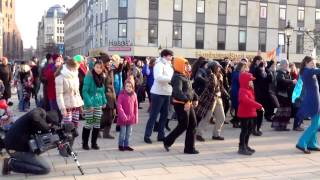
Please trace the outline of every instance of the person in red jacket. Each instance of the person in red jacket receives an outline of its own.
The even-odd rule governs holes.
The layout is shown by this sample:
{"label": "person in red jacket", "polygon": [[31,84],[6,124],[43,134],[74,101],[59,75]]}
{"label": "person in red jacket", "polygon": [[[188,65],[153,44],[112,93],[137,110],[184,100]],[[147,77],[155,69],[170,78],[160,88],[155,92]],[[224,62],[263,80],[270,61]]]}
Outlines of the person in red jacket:
{"label": "person in red jacket", "polygon": [[255,79],[251,73],[243,72],[244,73],[240,73],[239,80],[240,84],[239,95],[239,103],[237,116],[239,120],[241,123],[241,128],[239,148],[238,153],[240,154],[247,155],[251,155],[256,151],[248,146],[249,137],[253,129],[255,118],[257,118],[257,110],[261,110],[264,111],[262,105],[256,102],[254,93],[253,80]]}

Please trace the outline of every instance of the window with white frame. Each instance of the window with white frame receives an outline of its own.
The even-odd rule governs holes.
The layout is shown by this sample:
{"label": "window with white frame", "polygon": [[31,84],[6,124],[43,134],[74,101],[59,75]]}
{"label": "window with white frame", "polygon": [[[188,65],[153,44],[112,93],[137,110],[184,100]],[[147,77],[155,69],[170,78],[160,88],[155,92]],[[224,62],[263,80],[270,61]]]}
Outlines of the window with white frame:
{"label": "window with white frame", "polygon": [[241,3],[240,6],[240,17],[246,17],[247,15],[247,4],[245,4]]}
{"label": "window with white frame", "polygon": [[304,21],[304,14],[305,16],[304,11],[304,7],[298,7],[298,21]]}
{"label": "window with white frame", "polygon": [[205,11],[205,0],[197,0],[197,13],[204,13]]}
{"label": "window with white frame", "polygon": [[286,20],[286,6],[282,5],[280,5],[279,14],[279,19],[282,20]]}
{"label": "window with white frame", "polygon": [[119,23],[119,29],[118,36],[121,37],[127,37],[127,23]]}
{"label": "window with white frame", "polygon": [[263,3],[260,3],[260,18],[265,19],[267,18],[267,4]]}
{"label": "window with white frame", "polygon": [[320,21],[320,9],[316,9],[316,20],[319,21]]}
{"label": "window with white frame", "polygon": [[218,9],[219,15],[226,15],[226,9],[227,5],[226,7],[226,2],[222,1],[219,1]]}
{"label": "window with white frame", "polygon": [[244,30],[240,30],[239,33],[239,51],[245,51],[246,49],[246,31]]}
{"label": "window with white frame", "polygon": [[126,0],[119,0],[119,7],[127,7],[127,5],[128,1]]}
{"label": "window with white frame", "polygon": [[182,0],[174,0],[174,11],[182,11]]}

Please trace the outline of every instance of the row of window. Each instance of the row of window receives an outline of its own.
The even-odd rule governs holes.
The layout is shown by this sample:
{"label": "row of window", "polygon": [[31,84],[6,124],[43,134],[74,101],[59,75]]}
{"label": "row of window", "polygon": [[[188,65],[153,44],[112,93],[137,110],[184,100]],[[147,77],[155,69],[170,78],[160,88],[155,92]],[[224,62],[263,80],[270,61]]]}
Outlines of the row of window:
{"label": "row of window", "polygon": [[57,20],[57,24],[64,24],[63,21],[63,19],[59,18]]}
{"label": "row of window", "polygon": [[57,27],[57,33],[64,33],[64,27]]}
{"label": "row of window", "polygon": [[57,36],[57,43],[63,43],[64,41],[64,36]]}

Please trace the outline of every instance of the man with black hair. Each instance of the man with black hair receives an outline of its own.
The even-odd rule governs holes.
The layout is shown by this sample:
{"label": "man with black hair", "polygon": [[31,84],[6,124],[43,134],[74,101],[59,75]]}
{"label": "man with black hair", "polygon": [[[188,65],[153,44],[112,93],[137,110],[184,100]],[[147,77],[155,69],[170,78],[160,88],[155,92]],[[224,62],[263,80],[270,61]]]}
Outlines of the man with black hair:
{"label": "man with black hair", "polygon": [[7,133],[4,142],[7,150],[11,158],[5,158],[4,160],[2,172],[3,175],[8,175],[11,171],[19,173],[44,174],[48,174],[50,171],[50,166],[43,157],[30,151],[29,142],[31,135],[39,134],[39,132],[44,133],[49,132],[53,124],[58,124],[58,116],[57,112],[53,111],[47,112],[40,108],[36,108],[21,117],[15,122]]}
{"label": "man with black hair", "polygon": [[153,74],[154,72],[154,81],[153,85],[151,89],[151,103],[152,101],[151,107],[150,116],[147,123],[145,131],[144,140],[146,143],[151,144],[152,142],[150,138],[156,121],[159,113],[160,113],[159,125],[158,130],[158,135],[157,140],[162,142],[165,136],[164,129],[167,119],[169,107],[171,92],[172,94],[172,87],[170,84],[171,79],[173,75],[173,70],[171,62],[173,57],[173,52],[165,48],[160,54],[161,57],[158,58],[154,67]]}

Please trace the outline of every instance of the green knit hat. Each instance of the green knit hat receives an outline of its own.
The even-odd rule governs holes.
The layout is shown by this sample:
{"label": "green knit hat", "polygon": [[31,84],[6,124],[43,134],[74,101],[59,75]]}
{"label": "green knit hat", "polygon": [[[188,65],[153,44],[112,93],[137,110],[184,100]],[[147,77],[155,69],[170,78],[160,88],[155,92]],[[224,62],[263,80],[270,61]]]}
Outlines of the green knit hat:
{"label": "green knit hat", "polygon": [[80,62],[84,61],[84,59],[82,55],[75,55],[73,58],[74,61],[78,63],[82,63]]}

